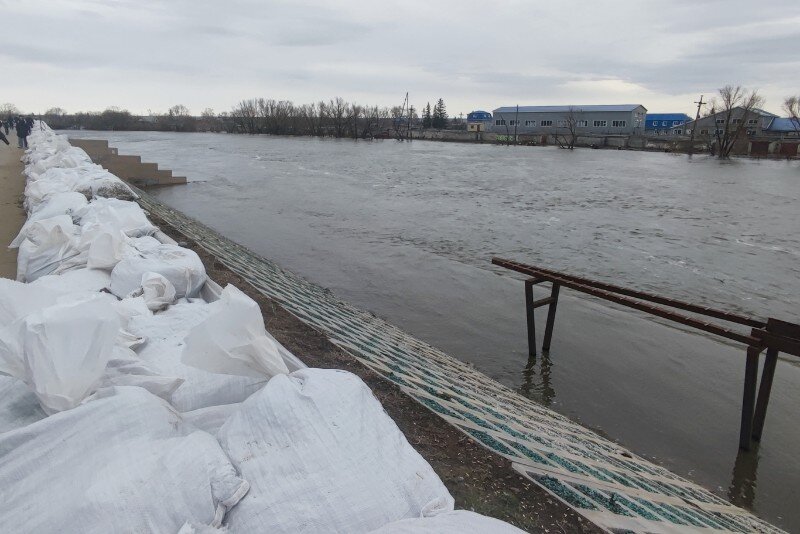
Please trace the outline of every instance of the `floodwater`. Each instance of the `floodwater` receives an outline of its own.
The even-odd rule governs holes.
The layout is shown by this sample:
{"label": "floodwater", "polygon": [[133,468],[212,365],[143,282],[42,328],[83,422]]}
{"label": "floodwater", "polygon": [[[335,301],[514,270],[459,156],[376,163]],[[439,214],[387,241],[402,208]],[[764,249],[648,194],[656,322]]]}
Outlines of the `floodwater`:
{"label": "floodwater", "polygon": [[[736,454],[744,368],[744,348],[563,289],[550,354],[527,359],[522,277],[490,265],[491,256],[501,256],[745,314],[800,321],[800,162],[737,160],[723,163],[707,157],[638,152],[451,144],[431,142],[360,141],[207,134],[69,132],[76,136],[107,139],[124,154],[137,154],[189,178],[189,185],[153,190],[157,198],[360,307],[368,309],[526,395],[598,431],[789,530],[800,531],[796,492],[800,485],[800,361],[788,356],[779,361],[762,443],[753,453]],[[541,335],[546,307],[537,311],[537,330]]]}

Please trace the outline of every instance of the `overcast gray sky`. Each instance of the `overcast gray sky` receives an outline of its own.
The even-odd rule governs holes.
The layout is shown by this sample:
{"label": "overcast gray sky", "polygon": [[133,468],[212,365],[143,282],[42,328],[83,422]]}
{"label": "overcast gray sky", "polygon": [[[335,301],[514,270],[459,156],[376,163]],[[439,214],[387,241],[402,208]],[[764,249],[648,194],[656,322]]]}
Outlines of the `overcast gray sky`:
{"label": "overcast gray sky", "polygon": [[163,112],[173,104],[185,104],[195,115],[207,107],[226,112],[241,99],[260,96],[303,103],[339,96],[365,104],[400,105],[407,90],[415,107],[443,97],[451,116],[477,109],[491,110],[502,105],[640,103],[653,112],[693,112],[693,100],[728,83],[759,89],[767,101],[765,108],[779,114],[783,97],[800,93],[800,0],[527,0],[278,1],[270,0],[0,0],[2,19],[0,45],[0,102],[12,102],[25,111],[40,112],[57,105],[70,112],[118,106],[136,113]]}

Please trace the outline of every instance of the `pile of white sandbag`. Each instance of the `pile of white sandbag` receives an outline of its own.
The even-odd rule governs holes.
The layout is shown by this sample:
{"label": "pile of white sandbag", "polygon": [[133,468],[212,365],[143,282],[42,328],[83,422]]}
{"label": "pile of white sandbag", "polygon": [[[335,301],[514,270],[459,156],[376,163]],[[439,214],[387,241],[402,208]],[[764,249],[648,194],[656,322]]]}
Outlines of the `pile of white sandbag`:
{"label": "pile of white sandbag", "polygon": [[137,204],[126,199],[104,197],[101,192],[128,189],[114,177],[97,171],[85,155],[46,127],[33,129],[26,159],[28,221],[10,246],[19,246],[18,281],[0,279],[0,503],[0,523],[18,532],[210,532],[222,528],[229,532],[510,532],[518,531],[505,523],[466,512],[454,512],[453,499],[428,463],[413,449],[363,381],[345,371],[308,369],[265,330],[259,305],[235,287],[220,288],[208,280],[198,256],[160,235]]}

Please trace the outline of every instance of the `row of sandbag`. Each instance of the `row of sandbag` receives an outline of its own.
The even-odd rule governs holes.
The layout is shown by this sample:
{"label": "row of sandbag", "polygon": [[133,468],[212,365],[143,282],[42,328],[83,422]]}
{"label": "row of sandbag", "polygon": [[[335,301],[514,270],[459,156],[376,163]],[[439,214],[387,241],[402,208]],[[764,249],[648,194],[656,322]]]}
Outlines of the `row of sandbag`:
{"label": "row of sandbag", "polygon": [[[0,436],[0,520],[21,532],[166,532],[224,526],[231,532],[405,532],[513,532],[511,527],[478,515],[453,511],[453,500],[432,468],[410,445],[365,384],[357,376],[338,370],[303,369],[290,373],[263,368],[252,355],[258,338],[248,344],[242,334],[264,328],[244,317],[244,308],[258,312],[257,304],[230,285],[216,303],[182,302],[154,314],[138,299],[118,299],[106,293],[66,293],[56,297],[33,285],[1,280],[3,293],[16,292],[15,306],[4,305],[3,318],[23,328],[23,367],[29,370],[41,366],[49,383],[32,382],[33,394],[16,388],[0,394],[0,406],[13,411],[37,398],[60,410],[46,417],[43,412]],[[198,360],[205,368],[231,354],[238,356],[224,370],[240,376],[218,374],[188,365]],[[242,350],[222,351],[209,360],[216,347],[228,346],[216,329],[235,335]],[[134,352],[124,347],[130,334],[151,336]],[[113,356],[104,369],[84,367],[108,352]],[[68,393],[83,400],[75,406],[53,404]],[[127,316],[127,330],[119,328]],[[170,368],[174,377],[161,374]]]}
{"label": "row of sandbag", "polygon": [[[201,283],[192,276],[203,271],[169,263],[170,256],[146,256],[156,245],[148,237],[147,218],[132,207],[93,196],[87,204],[63,209],[74,227],[54,225],[75,240],[74,253],[54,257],[55,268],[27,283],[0,279],[0,370],[8,376],[0,377],[0,506],[0,520],[21,532],[200,532],[222,526],[233,532],[502,532],[516,531],[511,526],[474,514],[453,511],[453,500],[429,465],[417,454],[362,381],[349,372],[298,368],[297,361],[266,332],[257,303],[230,285],[213,304],[193,297]],[[32,135],[30,156],[44,151],[58,157],[52,137]],[[32,215],[55,201],[70,191],[54,191],[27,205]],[[42,230],[31,224],[21,240],[40,250]],[[178,258],[185,258],[184,249],[174,247]],[[144,266],[119,270],[125,263]]]}

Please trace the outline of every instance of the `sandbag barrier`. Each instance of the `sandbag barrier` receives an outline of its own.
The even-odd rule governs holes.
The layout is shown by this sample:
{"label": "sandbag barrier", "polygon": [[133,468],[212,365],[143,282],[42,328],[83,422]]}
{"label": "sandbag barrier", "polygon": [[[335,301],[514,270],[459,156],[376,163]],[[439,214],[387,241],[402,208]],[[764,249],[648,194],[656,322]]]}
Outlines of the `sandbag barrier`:
{"label": "sandbag barrier", "polygon": [[553,411],[539,405],[392,325],[337,298],[330,292],[276,265],[185,215],[159,202],[142,191],[136,190],[142,207],[160,218],[213,255],[224,265],[308,325],[326,334],[333,343],[376,372],[395,383],[408,395],[490,450],[509,459],[516,470],[591,521],[604,528],[634,532],[749,532],[777,533],[782,531],[697,485],[628,451]]}
{"label": "sandbag barrier", "polygon": [[17,282],[0,277],[0,504],[0,522],[18,532],[180,532],[297,532],[386,533],[406,531],[457,533],[465,531],[516,534],[522,531],[508,524],[465,511],[455,511],[453,498],[432,468],[408,442],[363,381],[347,371],[307,368],[266,331],[259,305],[232,285],[209,288],[204,268],[196,253],[172,243],[151,224],[138,204],[109,195],[135,196],[118,178],[100,169],[43,124],[31,134],[31,148],[26,154],[26,204],[30,222],[15,241],[21,247]]}

